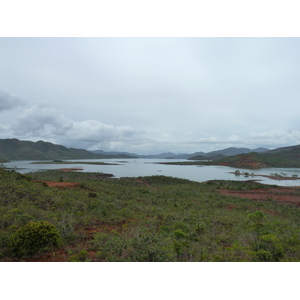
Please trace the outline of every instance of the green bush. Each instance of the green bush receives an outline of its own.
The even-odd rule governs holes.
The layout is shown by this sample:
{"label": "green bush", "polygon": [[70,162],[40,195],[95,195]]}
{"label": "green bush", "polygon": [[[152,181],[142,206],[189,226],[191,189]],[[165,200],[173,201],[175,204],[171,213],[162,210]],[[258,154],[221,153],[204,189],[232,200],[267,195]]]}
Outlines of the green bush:
{"label": "green bush", "polygon": [[71,256],[68,260],[68,262],[84,262],[88,261],[88,252],[85,250],[80,251],[78,254],[76,254]]}
{"label": "green bush", "polygon": [[271,255],[272,261],[278,261],[283,257],[284,253],[284,251],[280,241],[274,234],[268,234],[260,237],[260,247],[264,250],[268,251]]}
{"label": "green bush", "polygon": [[256,261],[261,262],[269,262],[273,261],[273,258],[271,253],[270,252],[263,249],[259,250],[255,252],[255,257]]}
{"label": "green bush", "polygon": [[59,232],[56,227],[48,222],[44,221],[40,221],[36,222],[31,221],[26,225],[22,227],[13,234],[11,240],[11,250],[14,255],[20,257],[28,255],[32,255],[38,252],[45,250],[49,247],[54,246],[58,246],[58,241],[60,236]]}
{"label": "green bush", "polygon": [[182,222],[178,222],[174,224],[173,227],[175,230],[178,229],[179,229],[185,233],[188,234],[190,233],[190,229],[188,225],[186,223]]}
{"label": "green bush", "polygon": [[262,223],[263,220],[265,216],[264,215],[261,211],[255,211],[253,214],[249,214],[248,217],[253,223]]}

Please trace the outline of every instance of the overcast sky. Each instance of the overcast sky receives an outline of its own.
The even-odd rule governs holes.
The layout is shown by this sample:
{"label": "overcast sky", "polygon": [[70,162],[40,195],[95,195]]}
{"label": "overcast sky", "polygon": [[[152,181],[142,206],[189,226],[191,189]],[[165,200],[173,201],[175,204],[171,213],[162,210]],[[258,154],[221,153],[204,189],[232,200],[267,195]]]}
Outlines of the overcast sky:
{"label": "overcast sky", "polygon": [[0,138],[15,138],[35,141],[42,140],[77,148],[135,152],[142,154],[168,152],[182,153],[205,152],[231,147],[245,147],[249,148],[264,147],[272,148],[300,144],[300,120],[299,116],[300,84],[300,38],[0,38]]}

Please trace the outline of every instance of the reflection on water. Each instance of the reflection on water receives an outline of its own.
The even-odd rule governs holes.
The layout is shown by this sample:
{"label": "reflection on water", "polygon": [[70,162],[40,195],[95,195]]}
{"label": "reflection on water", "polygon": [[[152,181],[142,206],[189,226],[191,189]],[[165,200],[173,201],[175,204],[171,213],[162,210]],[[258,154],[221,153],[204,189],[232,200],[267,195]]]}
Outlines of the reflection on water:
{"label": "reflection on water", "polygon": [[[83,172],[101,172],[114,174],[115,178],[126,177],[131,177],[159,175],[178,177],[200,182],[208,180],[220,179],[227,180],[238,180],[242,181],[249,180],[256,180],[262,183],[279,185],[284,186],[300,186],[300,179],[297,180],[273,180],[265,177],[253,176],[245,177],[241,175],[239,176],[229,173],[237,170],[234,168],[222,166],[196,166],[186,165],[182,166],[178,165],[169,165],[157,164],[157,162],[170,162],[170,160],[160,159],[127,159],[126,161],[122,160],[108,159],[83,159],[81,160],[65,160],[70,162],[75,161],[77,162],[73,164],[30,164],[34,161],[12,161],[9,163],[5,163],[2,165],[16,170],[21,173],[25,173],[33,171],[66,168],[81,168]],[[284,173],[288,176],[296,175],[300,178],[300,169],[296,168],[264,168],[256,170],[238,169],[242,172],[246,172],[265,175],[269,175],[273,173]],[[93,165],[81,164],[79,163],[85,161],[89,161],[113,163],[117,163],[119,165]]]}

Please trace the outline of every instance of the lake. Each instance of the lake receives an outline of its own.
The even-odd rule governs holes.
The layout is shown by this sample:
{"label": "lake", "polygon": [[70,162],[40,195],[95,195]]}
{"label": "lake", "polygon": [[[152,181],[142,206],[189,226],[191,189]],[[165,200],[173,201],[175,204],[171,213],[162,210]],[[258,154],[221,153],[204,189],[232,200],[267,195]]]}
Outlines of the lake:
{"label": "lake", "polygon": [[[158,175],[170,176],[187,179],[200,182],[217,179],[228,180],[238,180],[243,181],[252,179],[267,184],[274,184],[282,186],[300,186],[300,179],[297,180],[274,180],[267,178],[255,176],[253,177],[236,176],[229,172],[233,172],[237,169],[224,166],[207,166],[185,165],[170,165],[156,164],[159,162],[170,162],[170,159],[80,159],[76,160],[64,160],[70,162],[75,161],[79,163],[63,165],[65,164],[30,164],[35,161],[13,161],[2,164],[6,167],[11,168],[17,168],[16,170],[21,173],[25,173],[33,171],[66,168],[81,168],[83,172],[100,172],[113,174],[116,178],[125,177],[132,177]],[[285,173],[287,177],[296,174],[300,178],[300,168],[264,168],[255,170],[239,169],[242,172],[246,172],[264,175],[269,175],[272,173]],[[85,161],[115,163],[119,165],[95,165],[79,164]],[[185,160],[175,160],[178,161],[187,161]]]}

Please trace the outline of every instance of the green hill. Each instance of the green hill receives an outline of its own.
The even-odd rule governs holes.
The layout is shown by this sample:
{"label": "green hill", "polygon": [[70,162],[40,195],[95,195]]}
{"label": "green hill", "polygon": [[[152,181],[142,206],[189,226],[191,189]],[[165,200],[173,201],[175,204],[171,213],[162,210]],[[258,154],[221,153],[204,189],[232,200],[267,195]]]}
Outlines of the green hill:
{"label": "green hill", "polygon": [[86,150],[82,149],[68,148],[64,146],[42,141],[35,142],[29,141],[21,141],[17,139],[0,139],[0,163],[9,160],[42,160],[65,159],[86,159],[109,158],[128,158],[132,156],[126,155],[100,155],[94,154]]}
{"label": "green hill", "polygon": [[300,145],[296,145],[298,146],[293,146],[281,148],[259,153],[255,152],[245,153],[216,159],[216,156],[209,158],[213,161],[207,161],[208,158],[204,156],[198,156],[191,158],[187,161],[175,162],[163,162],[160,164],[175,165],[217,165],[234,167],[241,168],[249,168],[253,169],[271,167],[300,168]]}
{"label": "green hill", "polygon": [[300,168],[300,145],[295,146],[286,147],[268,151],[263,153],[258,153],[254,152],[227,157],[213,162],[214,164],[230,166],[235,167],[256,168],[271,167],[293,167]]}
{"label": "green hill", "polygon": [[259,153],[268,151],[270,149],[264,148],[249,149],[247,148],[239,148],[231,147],[229,148],[228,148],[216,151],[213,151],[206,153],[201,152],[191,156],[187,157],[188,160],[216,160],[220,159],[224,157],[232,156],[242,154],[253,152],[259,152]]}

